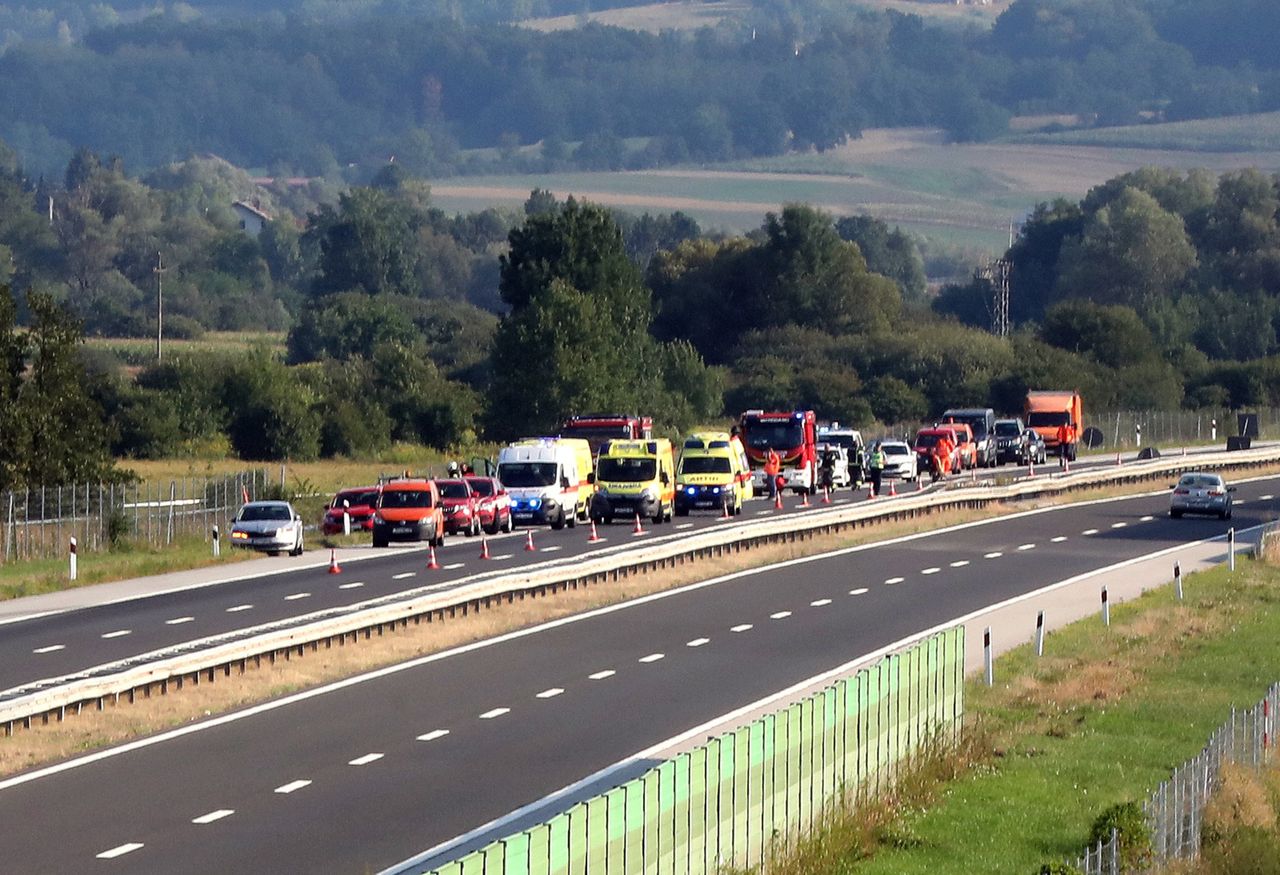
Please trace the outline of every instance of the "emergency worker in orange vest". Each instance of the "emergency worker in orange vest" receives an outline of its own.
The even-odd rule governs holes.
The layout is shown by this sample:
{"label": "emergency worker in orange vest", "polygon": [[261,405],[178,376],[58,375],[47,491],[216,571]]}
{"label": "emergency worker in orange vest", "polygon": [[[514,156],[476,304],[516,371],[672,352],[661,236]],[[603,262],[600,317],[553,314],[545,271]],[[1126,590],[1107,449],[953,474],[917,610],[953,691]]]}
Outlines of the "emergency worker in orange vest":
{"label": "emergency worker in orange vest", "polygon": [[765,463],[763,468],[769,490],[769,496],[771,500],[776,500],[778,489],[778,479],[781,468],[780,458],[774,449],[770,448],[767,454]]}
{"label": "emergency worker in orange vest", "polygon": [[952,471],[955,445],[949,437],[944,436],[939,438],[937,444],[941,465],[941,472],[943,476],[949,475]]}
{"label": "emergency worker in orange vest", "polygon": [[1059,453],[1060,465],[1064,465],[1068,457],[1069,447],[1074,441],[1074,430],[1069,422],[1064,422],[1058,427],[1056,435],[1059,445]]}

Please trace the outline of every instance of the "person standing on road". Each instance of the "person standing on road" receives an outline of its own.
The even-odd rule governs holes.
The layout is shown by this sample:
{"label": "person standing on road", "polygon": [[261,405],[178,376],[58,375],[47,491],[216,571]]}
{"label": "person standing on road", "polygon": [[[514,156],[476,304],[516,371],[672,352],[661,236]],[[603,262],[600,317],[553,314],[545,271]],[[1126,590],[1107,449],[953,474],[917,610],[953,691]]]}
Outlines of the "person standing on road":
{"label": "person standing on road", "polygon": [[940,474],[945,477],[950,474],[952,470],[955,450],[955,446],[949,437],[944,435],[938,439],[936,445],[940,461]]}
{"label": "person standing on road", "polygon": [[1065,466],[1068,455],[1068,450],[1071,439],[1072,428],[1068,422],[1064,422],[1058,427],[1056,436],[1059,444],[1059,453],[1060,467]]}
{"label": "person standing on road", "polygon": [[881,486],[885,461],[885,455],[879,442],[877,442],[874,447],[870,456],[869,463],[873,493],[878,496],[881,491]]}
{"label": "person standing on road", "polygon": [[770,448],[767,453],[764,467],[764,471],[769,493],[769,498],[776,501],[778,493],[778,479],[781,468],[780,458],[774,449]]}

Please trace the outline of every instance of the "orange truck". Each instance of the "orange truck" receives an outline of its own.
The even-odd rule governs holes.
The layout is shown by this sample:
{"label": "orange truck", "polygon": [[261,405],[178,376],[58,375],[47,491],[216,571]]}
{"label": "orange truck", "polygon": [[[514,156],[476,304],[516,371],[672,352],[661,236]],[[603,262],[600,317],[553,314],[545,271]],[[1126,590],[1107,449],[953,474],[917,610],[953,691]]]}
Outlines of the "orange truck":
{"label": "orange truck", "polygon": [[1084,428],[1081,396],[1078,391],[1029,391],[1025,400],[1024,417],[1027,425],[1041,435],[1050,454],[1060,454],[1058,431],[1064,423],[1070,426],[1073,438],[1066,448],[1066,457],[1073,462],[1076,458],[1077,443]]}

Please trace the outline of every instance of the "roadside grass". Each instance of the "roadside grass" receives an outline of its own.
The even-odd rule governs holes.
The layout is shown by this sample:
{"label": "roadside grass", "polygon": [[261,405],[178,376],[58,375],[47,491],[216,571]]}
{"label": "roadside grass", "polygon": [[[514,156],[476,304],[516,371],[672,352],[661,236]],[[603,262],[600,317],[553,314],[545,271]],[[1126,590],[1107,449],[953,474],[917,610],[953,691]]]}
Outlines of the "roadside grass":
{"label": "roadside grass", "polygon": [[[273,351],[283,351],[286,337],[285,332],[253,331],[235,332],[207,332],[198,338],[188,339],[165,339],[163,343],[164,350],[171,356],[186,353],[208,353],[212,352],[237,353],[263,347]],[[130,366],[141,366],[153,363],[155,359],[155,338],[87,337],[84,344],[91,349],[105,351]]]}
{"label": "roadside grass", "polygon": [[1280,111],[1254,114],[1144,125],[1135,125],[1029,134],[1009,139],[1009,142],[1049,145],[1071,145],[1201,152],[1274,152],[1280,139]]}
{"label": "roadside grass", "polygon": [[[966,749],[950,756],[951,767],[930,766],[927,774],[911,778],[927,787],[888,797],[893,817],[886,820],[885,803],[838,812],[828,828],[797,844],[800,850],[768,867],[768,872],[930,873],[1033,873],[1042,864],[1076,858],[1083,851],[1095,818],[1115,803],[1141,800],[1178,765],[1199,752],[1214,729],[1230,717],[1232,706],[1251,707],[1280,676],[1280,568],[1242,560],[1233,574],[1222,568],[1186,578],[1186,601],[1178,603],[1170,585],[1149,592],[1133,602],[1113,606],[1111,628],[1090,617],[1047,636],[1044,658],[1036,658],[1030,643],[998,658],[995,667],[996,684],[988,689],[979,677],[966,684]],[[820,867],[795,866],[812,844],[825,848],[827,863]],[[831,853],[832,839],[846,836],[844,850]]]}

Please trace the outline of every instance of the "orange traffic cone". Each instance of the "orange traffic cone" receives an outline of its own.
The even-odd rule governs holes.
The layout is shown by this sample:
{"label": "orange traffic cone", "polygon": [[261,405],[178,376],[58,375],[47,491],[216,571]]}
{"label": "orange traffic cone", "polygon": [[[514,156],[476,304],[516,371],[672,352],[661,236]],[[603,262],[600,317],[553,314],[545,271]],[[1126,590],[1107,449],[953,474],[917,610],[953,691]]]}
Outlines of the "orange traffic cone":
{"label": "orange traffic cone", "polygon": [[890,480],[889,491],[888,495],[891,497],[896,497],[897,495],[895,481]]}
{"label": "orange traffic cone", "polygon": [[331,574],[337,574],[341,573],[341,569],[336,559],[336,551],[331,548],[331,559],[329,564],[328,573]]}
{"label": "orange traffic cone", "polygon": [[602,540],[598,534],[595,520],[591,519],[590,535],[587,541],[594,543]]}
{"label": "orange traffic cone", "polygon": [[527,533],[526,544],[524,550],[530,552],[538,550],[534,544],[532,531],[530,529]]}
{"label": "orange traffic cone", "polygon": [[832,504],[831,491],[830,487],[826,487],[824,490],[822,501],[823,504]]}
{"label": "orange traffic cone", "polygon": [[802,508],[807,508],[811,506],[808,500],[808,489],[801,489],[802,500],[799,506]]}
{"label": "orange traffic cone", "polygon": [[871,500],[876,498],[877,496],[874,486],[874,483],[868,481],[868,489],[867,500]]}
{"label": "orange traffic cone", "polygon": [[426,568],[431,570],[435,570],[441,567],[437,560],[434,544],[429,546],[429,557]]}
{"label": "orange traffic cone", "polygon": [[722,502],[722,514],[720,519],[725,520],[732,519],[731,502],[727,500]]}
{"label": "orange traffic cone", "polygon": [[1032,459],[1028,459],[1028,477],[1035,477],[1034,467],[1034,463]]}
{"label": "orange traffic cone", "polygon": [[1070,473],[1070,458],[1064,455],[1063,460],[1063,468],[1064,474]]}
{"label": "orange traffic cone", "polygon": [[[491,558],[487,540],[487,537],[483,536],[481,541],[482,547],[479,558],[483,560],[487,560]],[[531,531],[530,533],[529,532],[531,538]]]}
{"label": "orange traffic cone", "polygon": [[774,505],[775,509],[779,510],[783,509],[782,493],[780,489],[776,491]]}
{"label": "orange traffic cone", "polygon": [[636,512],[633,530],[633,535],[641,535],[645,533],[639,512]]}

